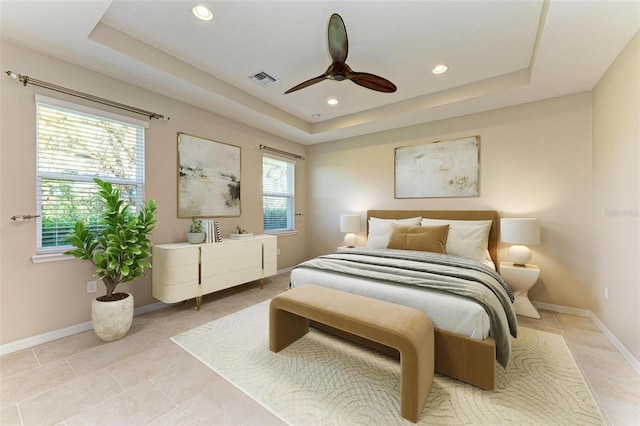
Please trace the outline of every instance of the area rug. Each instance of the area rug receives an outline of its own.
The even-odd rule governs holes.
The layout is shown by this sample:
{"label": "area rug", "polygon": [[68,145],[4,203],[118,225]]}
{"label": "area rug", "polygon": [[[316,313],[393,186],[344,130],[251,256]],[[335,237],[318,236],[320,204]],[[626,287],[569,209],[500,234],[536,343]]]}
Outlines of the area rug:
{"label": "area rug", "polygon": [[[364,347],[313,329],[310,333],[277,354],[268,350],[268,301],[172,337],[173,341],[289,425],[393,425],[412,424],[400,416],[400,370],[399,361]],[[508,424],[555,425],[600,425],[605,423],[562,336],[521,327],[518,339],[513,339],[512,358],[507,369],[496,366],[496,390],[489,391],[437,374],[418,425],[503,425]]]}

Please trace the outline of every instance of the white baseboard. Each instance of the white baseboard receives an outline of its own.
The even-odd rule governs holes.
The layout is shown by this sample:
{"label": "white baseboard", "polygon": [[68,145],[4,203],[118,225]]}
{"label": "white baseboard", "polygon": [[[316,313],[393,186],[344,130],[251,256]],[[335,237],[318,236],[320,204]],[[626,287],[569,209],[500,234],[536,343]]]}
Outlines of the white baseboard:
{"label": "white baseboard", "polygon": [[170,304],[168,304],[161,302],[151,304],[147,305],[134,309],[134,316],[142,315],[143,314],[161,309],[170,306]]}
{"label": "white baseboard", "polygon": [[532,301],[532,304],[541,309],[556,312],[574,315],[584,317],[591,317],[591,311],[587,310],[557,305],[547,303],[539,302]]}
{"label": "white baseboard", "polygon": [[0,355],[4,355],[15,352],[55,340],[93,329],[91,321],[56,330],[35,336],[1,345],[0,348]]}
{"label": "white baseboard", "polygon": [[609,340],[636,372],[640,375],[640,363],[627,349],[615,336],[597,316],[591,312],[590,318],[601,330]]}
{"label": "white baseboard", "polygon": [[555,312],[570,314],[578,316],[590,318],[618,351],[622,356],[640,376],[640,363],[627,349],[606,326],[592,311],[539,302],[531,302],[538,308]]}
{"label": "white baseboard", "polygon": [[[562,313],[591,318],[598,327],[636,372],[640,375],[640,363],[602,322],[595,314],[588,310],[574,308],[540,302],[532,302],[535,306],[541,309]],[[92,325],[90,321],[75,325],[6,344],[0,346],[0,356],[18,351],[92,329]],[[169,305],[159,302],[140,307],[134,310],[134,316],[140,315],[164,308]],[[278,274],[290,272],[292,268],[286,268],[278,270]]]}
{"label": "white baseboard", "polygon": [[292,267],[287,267],[289,268],[285,268],[277,270],[277,274],[279,275],[279,274],[291,272],[291,270],[294,268]]}
{"label": "white baseboard", "polygon": [[[56,340],[86,331],[92,329],[92,325],[91,321],[86,322],[67,327],[13,342],[8,343],[0,346],[0,356],[26,349],[41,344]],[[169,305],[159,302],[139,307],[134,310],[134,316],[140,315],[166,307]]]}
{"label": "white baseboard", "polygon": [[[0,356],[18,351],[79,333],[92,329],[92,323],[89,321],[83,323],[56,330],[6,344],[0,346]],[[163,308],[170,305],[161,302],[157,302],[134,309],[134,316],[140,315]],[[277,270],[277,274],[289,272],[294,268],[292,267]]]}

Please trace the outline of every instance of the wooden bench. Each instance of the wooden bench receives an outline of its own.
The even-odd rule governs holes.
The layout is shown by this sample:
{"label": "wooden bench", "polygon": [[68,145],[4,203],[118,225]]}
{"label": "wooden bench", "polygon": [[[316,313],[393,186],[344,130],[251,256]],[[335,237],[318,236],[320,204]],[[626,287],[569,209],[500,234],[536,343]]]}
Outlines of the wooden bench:
{"label": "wooden bench", "polygon": [[278,352],[306,334],[311,320],[396,349],[400,352],[401,374],[401,416],[413,422],[417,422],[426,402],[433,383],[434,369],[434,334],[431,320],[422,312],[416,309],[392,303],[314,285],[305,285],[288,291],[273,298],[270,303],[270,331],[269,342],[271,351]]}

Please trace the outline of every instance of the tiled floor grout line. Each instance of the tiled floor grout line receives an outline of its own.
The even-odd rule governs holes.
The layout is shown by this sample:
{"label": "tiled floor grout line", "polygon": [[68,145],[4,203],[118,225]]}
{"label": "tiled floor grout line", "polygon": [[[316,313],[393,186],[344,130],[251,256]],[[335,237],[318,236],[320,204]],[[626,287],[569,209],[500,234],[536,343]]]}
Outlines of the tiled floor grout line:
{"label": "tiled floor grout line", "polygon": [[[635,394],[633,394],[618,403],[609,387],[600,385],[600,390],[596,385],[602,382],[602,375],[607,374],[606,365],[595,364],[590,352],[585,350],[593,350],[606,364],[608,352],[599,341],[601,331],[589,329],[589,324],[566,314],[559,315],[549,311],[544,311],[542,320],[533,320],[522,318],[522,327],[536,328],[558,334],[562,336],[591,394],[607,425],[629,422],[636,410],[633,406]],[[154,330],[161,330],[179,320],[189,329],[194,328],[212,321],[265,301],[286,290],[283,279],[274,279],[258,293],[255,286],[249,286],[222,293],[205,301],[202,310],[197,313],[203,314],[201,322],[187,307],[180,306],[168,307],[164,314],[157,311],[141,316],[140,327],[135,334],[125,337],[141,350],[136,356],[150,351],[157,346],[159,337],[155,337]],[[73,380],[56,387],[64,386],[80,379],[69,358],[93,350],[103,357],[108,346],[93,343],[85,337],[77,341],[71,340],[70,350],[79,350],[56,359],[51,356],[61,352],[59,347],[52,346],[41,349],[30,348],[29,352],[35,362],[25,359],[24,365],[38,365],[16,373],[21,374],[44,366],[37,352],[56,361],[63,359],[73,375]],[[170,397],[171,387],[174,382],[154,382],[153,379],[164,374],[166,370],[137,384],[148,382],[162,395],[175,405],[170,411],[149,422],[158,422],[161,418],[178,419],[184,412],[175,410],[187,409],[185,405],[187,401],[200,395],[207,398],[216,382],[203,381],[204,388],[197,390],[180,403]],[[25,402],[51,390],[41,392],[37,393],[15,403],[14,419],[16,423],[24,426],[23,414],[32,415],[23,411]],[[108,377],[117,385],[120,392],[114,398],[127,391],[110,369],[133,358],[129,357],[101,368],[107,371]],[[81,407],[82,412],[105,401],[99,399]],[[618,369],[612,369],[612,381],[621,375]],[[154,347],[148,350],[136,338],[138,331],[143,344]],[[57,424],[64,426],[72,416]],[[615,347],[610,352],[620,354]],[[202,389],[208,389],[206,394]],[[594,336],[598,339],[591,340]],[[28,409],[32,410],[31,404]]]}
{"label": "tiled floor grout line", "polygon": [[576,365],[586,384],[589,391],[604,419],[607,425],[612,425],[612,423],[608,416],[605,406],[603,405],[599,395],[597,391],[594,387],[589,377],[586,373],[585,369],[574,350],[573,345],[570,344],[565,337],[562,328],[561,330],[561,334],[573,358]]}

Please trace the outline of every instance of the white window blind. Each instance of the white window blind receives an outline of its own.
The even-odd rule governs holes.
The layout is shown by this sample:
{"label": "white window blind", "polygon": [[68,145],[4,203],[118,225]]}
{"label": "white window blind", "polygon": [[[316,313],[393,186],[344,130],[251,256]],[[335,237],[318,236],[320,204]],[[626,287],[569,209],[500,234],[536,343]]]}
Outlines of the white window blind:
{"label": "white window blind", "polygon": [[295,162],[272,156],[263,155],[263,224],[265,233],[273,233],[291,231],[295,230],[294,219],[295,171]]}
{"label": "white window blind", "polygon": [[119,121],[116,115],[48,98],[36,97],[37,119],[37,166],[36,211],[39,216],[37,220],[37,254],[61,253],[69,248],[66,239],[73,230],[77,220],[84,220],[87,226],[94,229],[99,227],[99,220],[103,207],[98,197],[99,188],[93,180],[95,176],[118,187],[125,202],[129,204],[133,213],[144,200],[144,122],[126,117]]}

